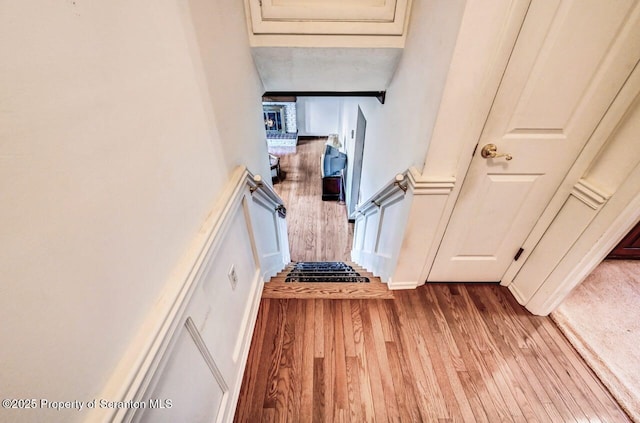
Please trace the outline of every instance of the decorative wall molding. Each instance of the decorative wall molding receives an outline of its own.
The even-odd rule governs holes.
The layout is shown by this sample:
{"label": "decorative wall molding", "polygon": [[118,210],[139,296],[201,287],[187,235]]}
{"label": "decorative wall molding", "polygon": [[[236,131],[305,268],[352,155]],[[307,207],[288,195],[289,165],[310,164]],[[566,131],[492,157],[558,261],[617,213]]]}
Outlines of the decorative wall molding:
{"label": "decorative wall molding", "polygon": [[[203,358],[210,370],[222,392],[227,395],[229,391],[229,387],[222,374],[215,362],[201,335],[191,317],[187,317],[184,325],[186,330],[187,330]],[[224,406],[224,402],[221,407],[221,410]]]}
{"label": "decorative wall molding", "polygon": [[[582,282],[633,227],[640,217],[640,190],[635,189],[632,197],[628,192],[626,202],[622,201],[623,207],[609,202],[607,207],[616,207],[621,210],[611,214],[607,217],[601,215],[606,212],[607,208],[600,213],[599,218],[610,221],[605,230],[598,234],[598,227],[594,225],[581,234],[581,238],[589,236],[596,242],[586,244],[590,246],[583,253],[575,255],[581,259],[573,261],[571,269],[555,279],[549,278],[543,282],[541,286],[527,303],[523,303],[531,313],[538,315],[547,315],[553,311],[576,286]],[[636,177],[628,181],[629,186],[634,185],[638,187],[637,182],[640,178]],[[569,256],[562,259],[569,260]],[[577,239],[576,244],[581,240]]]}
{"label": "decorative wall molding", "polygon": [[233,388],[230,393],[230,404],[233,406],[225,411],[226,417],[221,421],[230,423],[233,419],[237,402],[239,397],[241,385],[248,358],[249,350],[256,322],[263,290],[263,284],[260,275],[257,271],[252,285],[253,289],[243,317],[242,323],[237,345],[234,349],[233,357],[234,361],[239,361],[239,366],[241,370],[237,373],[236,380],[234,381]]}
{"label": "decorative wall molding", "polygon": [[409,193],[406,172],[398,175],[386,184],[356,210],[356,219],[354,231],[354,239],[352,253],[352,260],[370,271],[384,282],[388,281],[395,268],[402,238],[398,225],[404,224],[410,204],[411,193]]}
{"label": "decorative wall molding", "polygon": [[419,171],[412,166],[407,173],[410,188],[414,195],[449,195],[455,187],[456,177],[428,178],[423,178]]}
{"label": "decorative wall molding", "polygon": [[406,24],[410,9],[410,0],[385,0],[376,4],[365,4],[355,1],[343,1],[339,4],[325,3],[314,1],[292,1],[282,4],[273,0],[245,0],[245,6],[250,32],[254,34],[278,34],[357,35],[391,35],[400,36],[406,32]]}
{"label": "decorative wall molding", "polygon": [[[246,217],[254,229],[251,234],[254,244],[260,244],[260,251],[255,250],[254,254],[262,269],[262,277],[265,282],[282,270],[290,261],[288,238],[285,218],[286,216],[286,209],[281,199],[270,185],[265,185],[261,178],[256,177],[247,177],[247,183],[250,188],[251,196],[251,204],[257,206],[254,213],[245,210]],[[272,226],[275,237],[272,243],[261,243],[256,235],[265,232],[266,226]],[[268,213],[268,218],[264,215],[252,217],[253,214]],[[273,225],[266,225],[270,221]]]}
{"label": "decorative wall molding", "polygon": [[594,210],[597,210],[603,206],[610,197],[611,195],[597,188],[584,179],[580,179],[574,186],[570,194]]}

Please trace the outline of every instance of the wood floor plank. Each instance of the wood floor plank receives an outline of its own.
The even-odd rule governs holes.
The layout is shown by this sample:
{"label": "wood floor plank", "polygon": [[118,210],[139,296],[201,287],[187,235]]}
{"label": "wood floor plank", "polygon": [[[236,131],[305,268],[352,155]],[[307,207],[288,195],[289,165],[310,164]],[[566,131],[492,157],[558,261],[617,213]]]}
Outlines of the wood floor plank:
{"label": "wood floor plank", "polygon": [[390,421],[431,422],[580,422],[587,421],[630,422],[627,417],[548,318],[531,315],[515,302],[508,291],[496,285],[445,285],[435,284],[395,293],[393,300],[262,299],[235,417],[235,422],[283,421],[302,422],[386,422]]}
{"label": "wood floor plank", "polygon": [[333,317],[334,331],[334,389],[335,393],[334,400],[335,406],[342,410],[348,410],[348,402],[347,379],[346,362],[345,339],[344,331],[345,331],[342,314],[342,305],[336,301],[331,304],[331,316]]}
{"label": "wood floor plank", "polygon": [[389,421],[399,421],[400,417],[395,392],[395,388],[387,353],[387,349],[382,327],[379,309],[379,304],[381,300],[377,300],[371,302],[367,309],[368,313],[368,320],[366,316],[364,322],[365,326],[369,325],[373,336],[369,338],[376,354],[377,364],[381,378],[383,393],[383,401]]}
{"label": "wood floor plank", "polygon": [[340,304],[341,306],[342,320],[344,328],[344,335],[345,355],[348,357],[355,357],[356,353],[355,349],[355,345],[353,333],[353,325],[352,314],[351,301],[341,301]]}
{"label": "wood floor plank", "polygon": [[392,342],[385,342],[386,349],[386,353],[392,380],[395,380],[393,393],[395,402],[398,408],[398,414],[401,422],[412,422],[419,421],[420,417],[415,406],[415,396],[411,384],[406,384],[403,375],[403,369],[401,364],[400,355],[398,351],[396,343]]}
{"label": "wood floor plank", "polygon": [[313,377],[314,381],[313,388],[313,423],[326,421],[325,416],[325,406],[326,402],[325,397],[325,393],[324,358],[314,358],[314,366]]}
{"label": "wood floor plank", "polygon": [[300,412],[298,420],[302,423],[308,423],[313,421],[313,392],[314,375],[313,371],[314,367],[315,339],[315,301],[310,300],[308,301],[300,301],[299,303],[304,305],[304,328],[302,334],[297,334],[303,341],[302,353],[301,382]]}
{"label": "wood floor plank", "polygon": [[[366,355],[362,357],[366,359],[366,371],[369,376],[373,407],[375,412],[376,420],[381,422],[390,421],[386,404],[385,391],[384,391],[381,367],[379,361],[379,356],[376,343],[384,340],[376,339],[369,311],[373,301],[364,307],[361,300],[361,314],[363,333],[363,338]],[[397,409],[388,410],[393,414]]]}
{"label": "wood floor plank", "polygon": [[[421,414],[426,421],[433,421],[440,418],[448,418],[456,413],[447,408],[447,398],[453,399],[450,394],[453,390],[451,384],[458,380],[454,367],[450,367],[451,371],[448,375],[442,357],[451,357],[446,346],[438,342],[438,337],[433,331],[426,313],[427,311],[419,295],[408,295],[408,293],[402,293],[403,307],[397,307],[399,319],[406,320],[402,317],[406,315],[408,320],[407,331],[403,339],[408,360],[412,361],[418,379],[416,394],[419,399],[418,403]],[[454,361],[449,361],[450,365]]]}
{"label": "wood floor plank", "polygon": [[287,332],[291,340],[291,351],[288,357],[284,360],[287,365],[288,371],[288,390],[286,400],[286,421],[301,421],[302,398],[303,366],[304,337],[306,324],[305,320],[306,316],[305,308],[305,302],[296,300],[293,304],[292,312],[287,314],[287,327],[291,328],[291,332]]}
{"label": "wood floor plank", "polygon": [[335,376],[336,365],[335,344],[335,329],[333,316],[335,312],[335,302],[323,300],[323,309],[324,349],[324,358],[323,363],[324,367],[323,371],[324,377],[324,396],[327,407],[327,411],[325,415],[325,421],[332,422],[335,415],[333,411],[334,407],[336,390],[335,389],[336,385]]}
{"label": "wood floor plank", "polygon": [[352,312],[352,321],[353,335],[355,354],[355,362],[358,372],[359,389],[362,403],[362,414],[366,422],[375,421],[375,413],[371,379],[368,367],[366,348],[364,338],[364,329],[362,319],[362,300],[349,300]]}
{"label": "wood floor plank", "polygon": [[362,398],[360,394],[359,367],[357,356],[348,356],[345,358],[346,362],[347,383],[348,399],[348,405],[350,421],[355,423],[365,421],[363,413]]}
{"label": "wood floor plank", "polygon": [[314,303],[314,316],[315,327],[314,340],[314,357],[319,358],[323,358],[325,349],[324,342],[324,301],[321,299],[312,300]]}
{"label": "wood floor plank", "polygon": [[385,309],[385,313],[388,317],[389,327],[392,332],[392,338],[396,340],[394,343],[387,343],[387,352],[394,376],[394,380],[402,382],[400,383],[395,382],[396,392],[396,399],[400,408],[402,420],[411,422],[422,421],[420,410],[416,405],[418,403],[416,395],[416,380],[410,372],[412,368],[411,361],[404,352],[406,343],[402,341],[401,324],[394,301],[380,301],[379,305]]}

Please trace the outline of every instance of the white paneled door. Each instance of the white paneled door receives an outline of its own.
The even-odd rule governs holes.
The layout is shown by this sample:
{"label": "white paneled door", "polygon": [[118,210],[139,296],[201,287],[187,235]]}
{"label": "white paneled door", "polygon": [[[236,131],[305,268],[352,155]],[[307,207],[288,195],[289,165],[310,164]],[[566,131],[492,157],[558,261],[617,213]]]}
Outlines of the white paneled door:
{"label": "white paneled door", "polygon": [[[561,182],[640,57],[640,0],[532,0],[505,72],[429,276],[427,281],[500,281],[502,277]],[[495,144],[495,151],[483,157],[482,148]]]}

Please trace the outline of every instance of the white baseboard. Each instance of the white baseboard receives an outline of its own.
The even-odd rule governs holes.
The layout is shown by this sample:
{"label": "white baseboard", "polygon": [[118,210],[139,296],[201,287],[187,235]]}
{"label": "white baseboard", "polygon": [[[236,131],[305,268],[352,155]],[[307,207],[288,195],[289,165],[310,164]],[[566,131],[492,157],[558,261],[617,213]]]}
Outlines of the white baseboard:
{"label": "white baseboard", "polygon": [[416,289],[420,284],[416,281],[394,281],[390,277],[387,283],[388,289],[393,290],[401,290]]}

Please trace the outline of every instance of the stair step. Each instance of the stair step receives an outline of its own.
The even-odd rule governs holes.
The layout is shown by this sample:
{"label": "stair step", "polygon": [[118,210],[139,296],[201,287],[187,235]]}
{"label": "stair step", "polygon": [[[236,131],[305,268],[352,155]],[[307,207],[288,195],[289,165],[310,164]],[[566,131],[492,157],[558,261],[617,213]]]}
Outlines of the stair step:
{"label": "stair step", "polygon": [[343,278],[363,276],[356,272],[291,272],[286,275],[293,278],[305,277],[316,278],[323,278],[330,277]]}
{"label": "stair step", "polygon": [[332,282],[339,283],[366,283],[370,282],[369,278],[364,277],[357,275],[337,275],[335,274],[322,276],[312,275],[304,274],[306,275],[293,275],[289,274],[285,279],[286,283],[298,282],[311,283],[309,282],[328,283]]}
{"label": "stair step", "polygon": [[312,283],[299,283],[295,282],[285,283],[274,279],[269,282],[265,283],[262,298],[279,298],[284,299],[288,298],[309,299],[315,298],[320,299],[393,299],[393,292],[387,289],[386,284],[381,283],[380,281],[368,283],[334,283],[330,282]]}
{"label": "stair step", "polygon": [[[326,299],[393,299],[393,294],[381,280],[370,272],[355,263],[347,262],[293,262],[264,285],[262,298],[292,298],[309,299],[313,298]],[[353,278],[353,281],[343,282],[343,278]]]}

